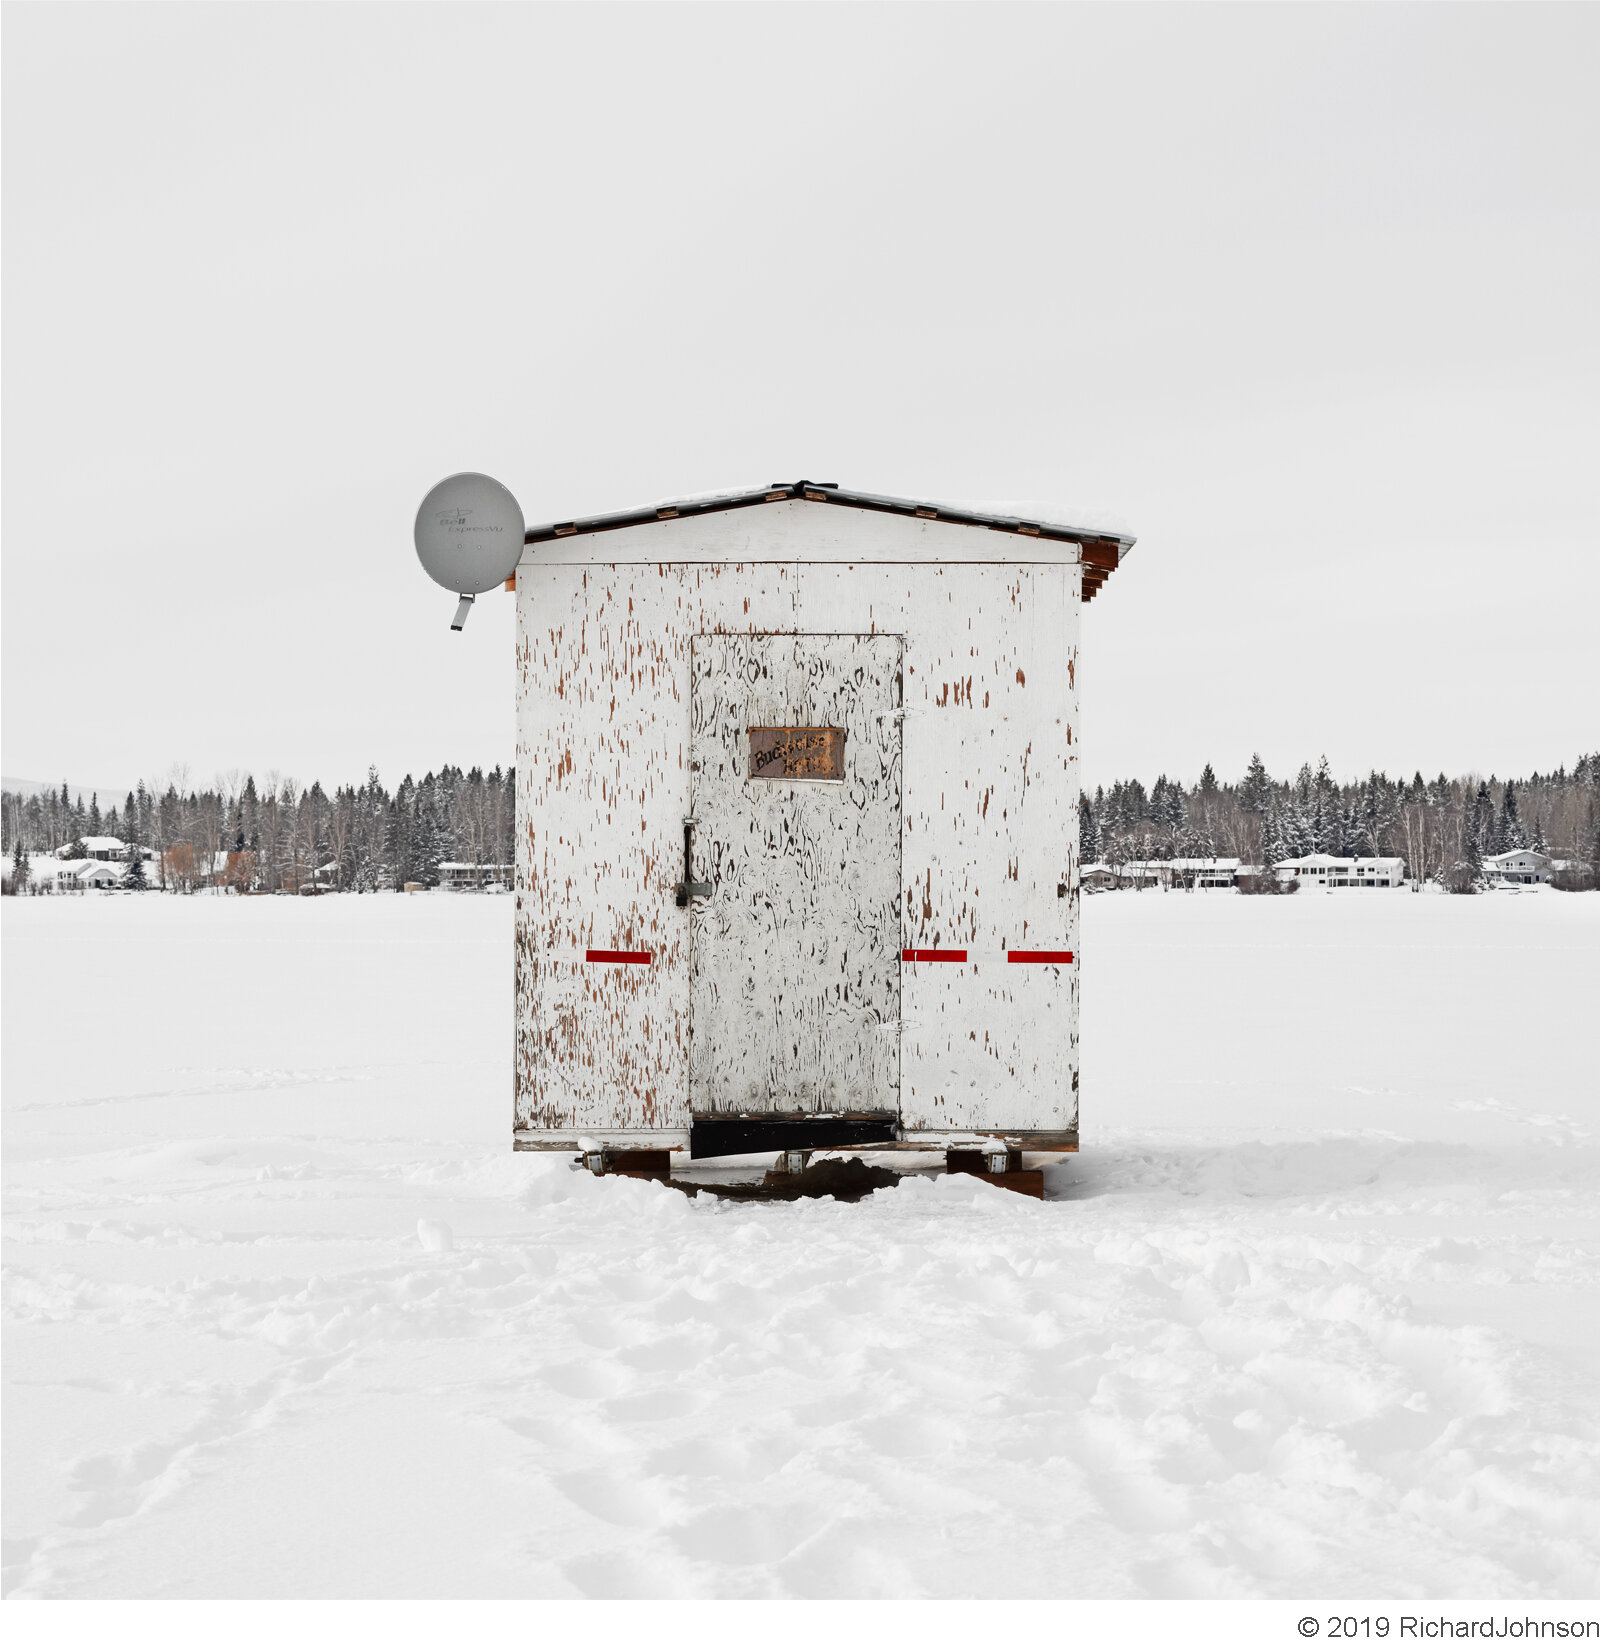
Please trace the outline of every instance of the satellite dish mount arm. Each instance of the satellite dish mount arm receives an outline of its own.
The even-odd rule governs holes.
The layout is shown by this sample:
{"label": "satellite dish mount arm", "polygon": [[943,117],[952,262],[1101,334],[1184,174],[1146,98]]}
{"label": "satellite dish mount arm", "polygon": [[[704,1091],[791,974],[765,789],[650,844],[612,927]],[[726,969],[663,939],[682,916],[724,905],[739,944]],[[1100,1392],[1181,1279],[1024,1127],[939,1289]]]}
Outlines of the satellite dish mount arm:
{"label": "satellite dish mount arm", "polygon": [[452,631],[458,632],[462,630],[475,600],[474,595],[463,593],[459,597],[459,604],[454,618],[451,624]]}

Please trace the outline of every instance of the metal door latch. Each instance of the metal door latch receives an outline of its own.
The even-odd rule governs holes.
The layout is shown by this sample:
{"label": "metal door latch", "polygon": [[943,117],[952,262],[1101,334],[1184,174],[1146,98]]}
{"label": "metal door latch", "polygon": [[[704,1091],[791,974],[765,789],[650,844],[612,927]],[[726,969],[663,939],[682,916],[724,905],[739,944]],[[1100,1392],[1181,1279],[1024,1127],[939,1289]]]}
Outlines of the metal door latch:
{"label": "metal door latch", "polygon": [[693,881],[692,846],[693,830],[698,821],[692,818],[684,818],[684,878],[676,889],[676,903],[679,908],[687,907],[692,899],[708,897],[713,893],[713,885],[707,882]]}

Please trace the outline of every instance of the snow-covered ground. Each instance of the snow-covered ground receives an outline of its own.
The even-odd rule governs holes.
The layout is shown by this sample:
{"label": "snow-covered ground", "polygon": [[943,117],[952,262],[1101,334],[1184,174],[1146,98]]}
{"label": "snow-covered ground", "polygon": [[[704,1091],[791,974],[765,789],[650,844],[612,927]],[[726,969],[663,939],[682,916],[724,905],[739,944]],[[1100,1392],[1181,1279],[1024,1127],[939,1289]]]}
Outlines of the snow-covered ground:
{"label": "snow-covered ground", "polygon": [[6,1591],[18,1595],[961,1595],[1584,1596],[1600,1585],[1600,1091],[1592,1032],[1600,988],[1600,898],[1540,894],[1523,898],[1103,896],[1084,908],[1083,1147],[1040,1204],[963,1179],[906,1182],[857,1204],[729,1205],[509,1153],[511,901],[452,896],[284,899],[90,897],[4,902],[4,1515]]}

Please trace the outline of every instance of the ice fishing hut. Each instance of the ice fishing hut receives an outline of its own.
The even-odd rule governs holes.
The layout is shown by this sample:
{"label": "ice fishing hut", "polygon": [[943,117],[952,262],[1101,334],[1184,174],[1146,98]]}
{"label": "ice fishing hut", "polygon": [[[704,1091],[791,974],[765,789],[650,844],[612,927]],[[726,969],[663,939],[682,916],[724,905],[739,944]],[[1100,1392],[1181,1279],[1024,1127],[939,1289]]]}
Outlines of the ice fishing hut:
{"label": "ice fishing hut", "polygon": [[528,528],[517,574],[517,737],[515,1147],[691,1150],[693,1156],[887,1143],[932,1147],[982,1137],[1025,1150],[1075,1150],[1078,1138],[1078,616],[1135,541],[1033,514],[905,500],[801,480]]}

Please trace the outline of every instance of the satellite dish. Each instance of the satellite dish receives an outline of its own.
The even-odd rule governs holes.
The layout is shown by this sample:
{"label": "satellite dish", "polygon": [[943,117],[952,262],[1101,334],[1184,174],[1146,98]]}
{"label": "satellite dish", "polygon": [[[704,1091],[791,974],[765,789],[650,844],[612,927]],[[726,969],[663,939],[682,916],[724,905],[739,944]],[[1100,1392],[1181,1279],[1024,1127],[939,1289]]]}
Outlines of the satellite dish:
{"label": "satellite dish", "polygon": [[431,578],[461,598],[451,629],[458,631],[463,627],[476,595],[503,585],[513,575],[523,552],[525,525],[520,507],[508,488],[486,475],[466,471],[443,479],[426,494],[416,517],[414,540],[419,560]]}

